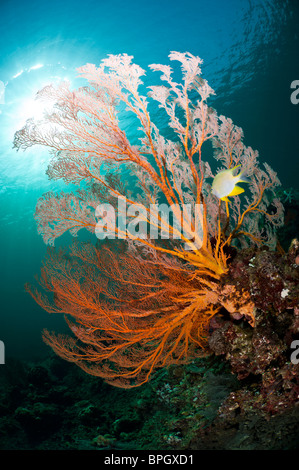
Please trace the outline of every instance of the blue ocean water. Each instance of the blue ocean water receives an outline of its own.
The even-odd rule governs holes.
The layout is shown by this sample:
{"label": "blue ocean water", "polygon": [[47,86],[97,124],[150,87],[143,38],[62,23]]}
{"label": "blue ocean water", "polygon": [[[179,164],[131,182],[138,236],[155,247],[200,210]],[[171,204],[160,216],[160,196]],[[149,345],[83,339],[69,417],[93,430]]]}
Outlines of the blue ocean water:
{"label": "blue ocean water", "polygon": [[33,279],[34,274],[38,272],[46,248],[36,231],[33,215],[36,201],[45,191],[58,189],[57,183],[48,180],[45,173],[49,156],[45,149],[35,147],[23,153],[12,149],[13,136],[33,111],[32,97],[41,87],[50,82],[66,78],[76,85],[76,68],[88,62],[97,64],[108,54],[127,53],[134,56],[136,62],[145,69],[152,63],[168,63],[167,55],[173,50],[190,52],[204,59],[203,74],[217,94],[213,104],[218,112],[230,117],[244,130],[246,144],[259,150],[261,160],[269,163],[278,174],[284,187],[298,187],[299,127],[299,106],[291,103],[291,83],[299,78],[299,3],[295,0],[190,0],[186,2],[175,0],[110,0],[64,0],[40,1],[2,0],[0,4],[0,31],[1,35],[0,80],[5,88],[0,103],[0,246],[1,280],[0,340],[4,341],[8,356],[32,358],[48,352],[41,339],[41,330],[45,327],[50,329],[54,326],[61,330],[62,320],[44,313],[24,291],[24,283]]}

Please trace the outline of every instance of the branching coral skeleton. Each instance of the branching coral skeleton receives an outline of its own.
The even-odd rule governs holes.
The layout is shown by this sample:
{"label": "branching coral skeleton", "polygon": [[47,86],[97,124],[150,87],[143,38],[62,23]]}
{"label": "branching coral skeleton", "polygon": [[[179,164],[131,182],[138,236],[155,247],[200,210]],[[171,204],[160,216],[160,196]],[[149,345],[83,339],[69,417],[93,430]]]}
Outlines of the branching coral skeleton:
{"label": "branching coral skeleton", "polygon": [[[68,338],[45,332],[44,339],[60,356],[76,363],[89,373],[103,377],[107,382],[120,387],[132,387],[146,382],[155,368],[186,361],[202,353],[206,346],[210,319],[225,305],[230,312],[241,311],[254,327],[254,306],[248,293],[236,292],[229,286],[221,293],[219,280],[227,272],[229,247],[236,239],[243,243],[266,243],[275,247],[274,227],[282,224],[283,207],[274,195],[274,191],[279,182],[273,170],[265,163],[263,171],[258,165],[258,153],[243,144],[243,132],[224,116],[218,116],[215,110],[207,105],[207,101],[214,92],[201,76],[201,59],[188,53],[171,52],[169,58],[181,64],[182,83],[174,82],[172,69],[167,65],[150,65],[151,70],[161,72],[162,85],[149,86],[148,98],[141,94],[143,70],[127,55],[112,55],[102,61],[99,67],[89,64],[78,69],[80,76],[89,81],[87,86],[71,91],[67,82],[47,86],[37,93],[37,99],[53,103],[53,109],[41,121],[28,120],[25,126],[15,134],[14,146],[20,150],[38,144],[51,148],[52,157],[47,172],[49,178],[79,185],[82,189],[69,193],[47,193],[38,200],[35,216],[39,231],[46,243],[53,245],[56,238],[69,231],[74,237],[82,227],[94,233],[99,219],[97,211],[98,204],[107,203],[115,207],[119,198],[137,210],[144,207],[143,221],[156,227],[158,223],[174,235],[178,223],[185,231],[180,240],[159,241],[136,237],[125,242],[124,253],[113,251],[103,244],[76,243],[66,252],[51,248],[43,267],[40,283],[48,296],[33,287],[26,287],[39,304],[49,312],[64,312],[74,336]],[[231,168],[239,164],[251,181],[245,194],[251,193],[251,197],[242,195],[223,202],[211,194],[211,179],[214,175],[208,162],[202,159],[210,142],[214,152],[214,158],[222,165],[219,169]],[[170,139],[163,136],[149,113],[154,101],[159,105],[161,115],[168,120]],[[127,115],[133,115],[139,126],[137,133],[140,142],[132,144],[122,127]],[[173,208],[173,221],[165,221],[154,208],[162,201]],[[195,230],[195,205],[201,205],[200,221],[201,231]],[[191,204],[192,216],[182,210],[184,204]]]}

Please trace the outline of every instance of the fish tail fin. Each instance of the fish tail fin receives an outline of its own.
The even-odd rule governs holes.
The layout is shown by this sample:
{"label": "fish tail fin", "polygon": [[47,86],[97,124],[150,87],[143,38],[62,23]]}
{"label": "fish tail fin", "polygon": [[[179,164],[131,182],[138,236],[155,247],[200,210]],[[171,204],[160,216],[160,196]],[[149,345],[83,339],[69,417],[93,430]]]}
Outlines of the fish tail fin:
{"label": "fish tail fin", "polygon": [[238,182],[249,183],[250,183],[250,178],[245,175],[241,172],[238,176]]}
{"label": "fish tail fin", "polygon": [[[234,177],[238,183],[239,182],[250,183],[250,179],[241,171],[239,171],[241,172]],[[232,168],[232,172],[233,171],[237,168],[241,166],[241,164],[239,164]]]}

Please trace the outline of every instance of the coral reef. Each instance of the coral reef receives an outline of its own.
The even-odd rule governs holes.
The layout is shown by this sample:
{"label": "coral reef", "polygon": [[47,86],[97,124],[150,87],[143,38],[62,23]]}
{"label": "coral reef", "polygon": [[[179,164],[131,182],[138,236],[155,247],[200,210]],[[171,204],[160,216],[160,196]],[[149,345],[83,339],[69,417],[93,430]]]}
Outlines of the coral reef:
{"label": "coral reef", "polygon": [[223,307],[212,320],[209,342],[209,354],[183,365],[174,365],[155,372],[150,381],[140,387],[127,390],[107,385],[103,381],[84,372],[54,355],[38,363],[23,363],[9,358],[0,380],[0,449],[73,449],[117,451],[122,450],[144,450],[259,449],[264,450],[295,449],[299,447],[298,364],[291,360],[293,340],[298,338],[299,319],[298,302],[298,265],[299,243],[294,239],[287,253],[282,254],[252,247],[241,253],[235,253],[223,282],[241,290],[245,288],[254,294],[256,309],[254,327],[250,326],[244,315],[236,315]]}
{"label": "coral reef", "polygon": [[216,355],[224,355],[229,362],[232,370],[241,381],[251,381],[253,389],[234,393],[222,407],[222,413],[234,412],[252,408],[257,409],[266,416],[273,415],[294,407],[298,402],[299,393],[298,364],[291,360],[293,343],[298,337],[299,329],[298,316],[299,282],[298,262],[299,244],[296,238],[292,243],[288,253],[284,255],[266,251],[249,249],[236,257],[230,267],[230,281],[240,288],[246,288],[254,299],[256,324],[254,328],[247,328],[241,318],[232,321],[224,316],[214,317],[213,322],[214,330],[209,340],[209,346]]}
{"label": "coral reef", "polygon": [[[51,102],[53,106],[40,121],[29,120],[15,136],[15,148],[24,149],[39,144],[50,148],[52,156],[47,172],[50,178],[78,185],[73,192],[47,193],[38,200],[35,216],[39,231],[48,245],[67,233],[75,236],[84,228],[100,239],[92,242],[75,241],[66,248],[49,247],[37,285],[26,288],[46,311],[63,314],[73,335],[67,337],[44,331],[44,339],[60,357],[79,366],[83,371],[55,356],[36,364],[15,363],[0,380],[0,432],[2,449],[173,449],[295,449],[299,447],[298,418],[299,382],[298,378],[299,292],[298,192],[291,188],[280,188],[277,174],[266,164],[261,168],[256,151],[243,145],[243,131],[207,104],[214,92],[201,76],[200,59],[191,55],[172,52],[169,58],[181,63],[182,83],[175,82],[170,66],[153,64],[150,69],[160,72],[164,84],[149,87],[148,98],[141,94],[143,70],[126,54],[105,58],[99,67],[89,64],[78,69],[89,85],[70,91],[69,84],[49,85],[39,92],[37,98]],[[221,200],[211,192],[212,180],[220,171],[240,166],[250,180],[244,193],[239,189]],[[160,132],[151,116],[154,101],[167,120],[167,137]],[[127,113],[140,126],[131,140],[123,129]],[[135,228],[143,224],[160,234],[160,238],[145,236]],[[173,208],[171,219],[156,208],[162,202]],[[116,216],[128,216],[129,224],[124,226],[116,223]],[[186,204],[191,206],[191,211],[183,211]]]}
{"label": "coral reef", "polygon": [[[43,293],[38,288],[27,286],[28,290],[39,304],[49,312],[64,313],[73,335],[68,338],[45,331],[44,340],[63,358],[75,363],[88,373],[104,378],[108,383],[125,389],[146,383],[156,368],[187,362],[207,352],[210,320],[225,309],[235,318],[242,317],[251,329],[257,326],[256,307],[250,284],[239,286],[235,278],[231,279],[230,263],[235,250],[263,244],[276,249],[275,229],[283,224],[283,207],[275,192],[280,183],[275,172],[265,162],[261,168],[258,159],[258,152],[244,145],[242,129],[207,104],[214,92],[201,76],[201,59],[188,53],[172,52],[169,57],[181,64],[182,83],[175,82],[172,69],[167,65],[152,64],[150,68],[161,73],[161,79],[165,84],[148,87],[148,98],[141,94],[143,70],[127,55],[110,56],[102,61],[99,67],[89,64],[79,69],[79,74],[88,81],[88,85],[77,90],[70,90],[69,84],[49,85],[38,93],[37,98],[52,103],[52,110],[48,110],[41,121],[28,120],[25,126],[15,134],[14,145],[17,149],[25,149],[34,145],[50,147],[52,156],[47,172],[51,179],[81,185],[80,189],[71,193],[47,193],[38,201],[35,215],[39,232],[49,245],[66,232],[74,236],[83,228],[99,235],[100,239],[127,239],[123,252],[111,249],[103,244],[75,243],[67,251],[51,249],[44,263],[40,280]],[[230,193],[222,200],[212,193],[210,180],[215,177],[209,162],[212,153],[217,172],[241,166],[250,183],[246,195],[240,196],[241,190]],[[150,227],[150,234],[159,229],[159,240],[116,223],[115,215],[124,216],[125,206],[130,204],[129,219],[137,211],[139,215],[137,222]],[[168,120],[169,137],[163,136],[149,112],[155,102]],[[130,140],[122,128],[128,113],[138,125],[135,136]],[[165,217],[156,207],[165,202],[172,211],[172,219]]]}

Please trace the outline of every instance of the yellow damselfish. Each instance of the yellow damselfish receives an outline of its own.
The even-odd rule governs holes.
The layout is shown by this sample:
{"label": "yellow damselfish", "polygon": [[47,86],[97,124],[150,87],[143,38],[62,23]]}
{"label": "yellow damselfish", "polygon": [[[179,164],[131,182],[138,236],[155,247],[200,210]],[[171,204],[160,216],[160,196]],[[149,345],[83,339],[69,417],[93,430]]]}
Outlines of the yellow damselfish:
{"label": "yellow damselfish", "polygon": [[243,175],[242,170],[238,175],[234,176],[234,172],[237,167],[242,166],[239,164],[233,168],[226,170],[220,171],[215,177],[212,184],[212,193],[220,199],[224,201],[229,201],[227,197],[235,196],[245,191],[243,188],[237,185],[237,183],[242,182],[250,183],[250,180]]}

